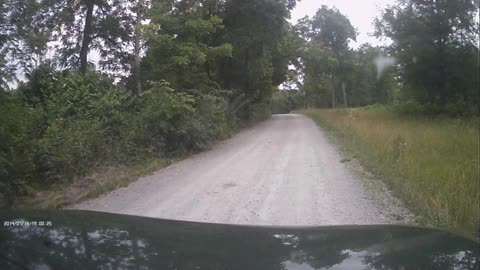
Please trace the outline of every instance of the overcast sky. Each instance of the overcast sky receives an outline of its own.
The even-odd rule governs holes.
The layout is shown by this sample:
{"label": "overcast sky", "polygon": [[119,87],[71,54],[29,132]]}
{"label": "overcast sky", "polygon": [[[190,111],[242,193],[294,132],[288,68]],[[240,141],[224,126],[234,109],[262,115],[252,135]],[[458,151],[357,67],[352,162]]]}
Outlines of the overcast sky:
{"label": "overcast sky", "polygon": [[354,48],[356,48],[361,44],[368,42],[374,45],[381,44],[375,37],[368,36],[374,31],[373,23],[373,19],[379,15],[381,10],[390,4],[394,4],[395,0],[301,0],[296,7],[291,13],[291,23],[295,24],[297,20],[303,18],[305,15],[312,16],[323,4],[331,8],[335,7],[343,14],[348,17],[353,26],[357,29],[358,34],[356,43],[349,44]]}

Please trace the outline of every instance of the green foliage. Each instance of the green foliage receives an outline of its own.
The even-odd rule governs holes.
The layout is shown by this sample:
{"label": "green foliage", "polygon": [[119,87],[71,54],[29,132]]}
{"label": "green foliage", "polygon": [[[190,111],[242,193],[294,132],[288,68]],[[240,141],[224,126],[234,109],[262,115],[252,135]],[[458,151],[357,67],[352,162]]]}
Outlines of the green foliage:
{"label": "green foliage", "polygon": [[73,120],[56,119],[47,128],[44,135],[39,141],[39,150],[37,166],[41,171],[45,172],[45,176],[48,180],[64,182],[73,179],[74,176],[83,176],[92,168],[98,166],[101,161],[105,160],[106,148],[108,147],[106,143],[106,138],[99,122],[92,120],[77,119]]}
{"label": "green foliage", "polygon": [[364,44],[354,51],[348,47],[349,41],[355,40],[356,34],[355,30],[347,18],[337,10],[322,6],[312,18],[304,17],[295,27],[297,32],[303,38],[305,43],[300,66],[303,76],[303,82],[300,86],[300,90],[305,96],[303,107],[334,107],[339,106],[338,101],[343,101],[340,106],[344,107],[353,106],[363,106],[378,103],[385,104],[393,101],[398,87],[395,78],[395,69],[387,67],[381,70],[376,64],[378,60],[389,54],[381,47],[373,47],[368,44]]}
{"label": "green foliage", "polygon": [[293,110],[297,108],[301,107],[302,102],[301,101],[302,98],[299,91],[291,90],[287,91],[281,90],[275,92],[272,97],[271,108],[273,114],[282,114],[289,113]]}
{"label": "green foliage", "polygon": [[387,55],[384,49],[377,47],[373,47],[367,44],[364,44],[354,52],[353,56],[355,64],[351,70],[351,74],[345,82],[349,85],[348,90],[348,95],[349,105],[354,106],[364,106],[370,104],[387,104],[393,102],[395,98],[395,91],[397,88],[397,83],[395,80],[395,69],[391,67],[387,67],[383,70],[380,70],[375,64],[378,60]]}
{"label": "green foliage", "polygon": [[465,0],[457,1],[442,0],[434,1],[406,0],[398,3],[385,9],[381,17],[375,21],[378,36],[384,36],[391,39],[393,43],[389,48],[392,54],[399,61],[399,73],[405,86],[404,92],[407,99],[413,99],[421,103],[434,103],[442,106],[460,99],[472,104],[478,104],[479,100],[478,95],[479,78],[478,45],[478,1]]}
{"label": "green foliage", "polygon": [[210,143],[226,135],[230,129],[224,99],[214,95],[200,95],[192,90],[191,94],[168,87],[165,82],[150,82],[150,87],[138,97],[132,96],[124,88],[114,85],[107,77],[92,73],[88,73],[83,76],[76,73],[59,73],[43,67],[34,73],[30,82],[21,86],[19,90],[12,93],[0,92],[0,111],[1,115],[0,134],[1,143],[0,154],[0,192],[12,202],[15,196],[24,194],[31,187],[47,187],[53,184],[69,182],[76,177],[86,175],[96,168],[111,164],[127,163],[148,158],[170,157],[202,150],[208,147]]}
{"label": "green foliage", "polygon": [[289,15],[288,5],[287,1],[254,0],[240,1],[226,1],[224,9],[224,34],[221,39],[233,45],[232,58],[221,60],[219,74],[221,78],[219,82],[223,89],[241,89],[245,100],[248,100],[249,104],[239,109],[238,114],[241,119],[252,121],[266,117],[270,110],[270,101],[274,88],[284,81],[289,64],[293,59],[293,37],[288,35],[290,30],[286,19]]}
{"label": "green foliage", "polygon": [[459,100],[456,102],[449,103],[444,106],[439,104],[431,103],[421,103],[417,101],[411,99],[403,102],[399,102],[394,104],[390,107],[393,112],[400,115],[421,116],[437,116],[442,115],[452,117],[467,117],[475,115],[478,115],[478,107],[467,103],[463,100]]}
{"label": "green foliage", "polygon": [[409,115],[413,116],[418,115],[433,115],[438,114],[441,110],[441,108],[432,104],[422,104],[414,100],[410,100],[403,102],[394,104],[391,109],[392,109],[392,111],[398,114]]}
{"label": "green foliage", "polygon": [[348,106],[347,84],[350,88],[350,83],[347,83],[351,76],[353,68],[353,55],[349,49],[348,44],[350,40],[355,40],[356,36],[356,32],[348,19],[336,9],[330,9],[323,5],[312,18],[305,17],[296,26],[300,34],[305,40],[307,44],[305,53],[303,59],[305,79],[304,90],[309,102],[308,106],[336,107],[336,99],[342,98],[344,106]]}
{"label": "green foliage", "polygon": [[[209,0],[187,1],[141,1],[136,5],[124,0],[104,1],[50,0],[28,1],[4,0],[0,7],[0,60],[1,89],[7,89],[17,70],[9,57],[18,56],[18,66],[25,66],[27,82],[21,82],[13,93],[1,92],[0,157],[1,192],[12,198],[34,188],[46,188],[52,184],[62,183],[87,174],[99,167],[134,162],[149,158],[169,157],[205,149],[212,141],[225,136],[245,122],[264,119],[271,115],[271,98],[274,91],[290,74],[287,66],[297,61],[300,41],[286,20],[296,1],[292,0],[231,1]],[[94,72],[87,55],[93,50],[99,51],[99,66],[109,74],[118,74],[119,70],[133,72],[129,77],[116,82],[106,75]],[[54,40],[62,45],[52,48],[48,42]]]}
{"label": "green foliage", "polygon": [[313,45],[307,49],[303,59],[304,73],[304,82],[301,90],[305,93],[306,98],[306,102],[305,106],[310,107],[312,106],[317,107],[325,107],[334,106],[332,96],[335,92],[334,87],[334,75],[338,62],[331,51],[327,49],[323,49],[320,47]]}
{"label": "green foliage", "polygon": [[310,20],[307,16],[300,21],[298,27],[303,37],[307,40],[313,43],[332,50],[338,58],[343,53],[348,50],[348,44],[349,40],[355,40],[357,33],[347,17],[342,14],[335,8],[331,9],[324,5],[323,5]]}
{"label": "green foliage", "polygon": [[3,194],[9,203],[13,203],[13,199],[16,194],[22,194],[25,192],[23,185],[34,176],[35,166],[33,162],[34,157],[32,136],[35,129],[38,118],[37,111],[26,104],[23,104],[21,93],[10,93],[0,92],[0,194]]}
{"label": "green foliage", "polygon": [[170,88],[165,87],[158,83],[152,83],[152,87],[143,93],[137,103],[137,107],[142,109],[138,113],[136,122],[141,123],[140,131],[146,145],[148,145],[152,154],[159,155],[164,152],[180,151],[181,152],[185,151],[185,144],[190,144],[190,141],[186,142],[188,134],[188,125],[189,117],[193,115],[195,111],[194,106],[195,101],[193,97],[184,93],[179,93]]}
{"label": "green foliage", "polygon": [[152,87],[141,95],[136,106],[140,109],[137,118],[137,122],[143,125],[136,130],[141,132],[144,139],[143,145],[156,146],[153,150],[157,154],[181,154],[193,151],[203,150],[213,141],[224,135],[227,131],[227,126],[224,107],[223,109],[223,100],[217,97],[210,95],[195,96],[174,90],[159,83],[151,83]]}
{"label": "green foliage", "polygon": [[71,73],[64,77],[56,83],[54,88],[48,101],[48,107],[49,119],[53,120],[60,119],[65,120],[82,118],[91,119],[95,118],[104,119],[111,117],[116,104],[114,100],[121,99],[119,90],[115,89],[111,82],[107,79],[102,78],[93,73],[87,74],[85,77],[75,73]]}
{"label": "green foliage", "polygon": [[52,35],[53,26],[48,21],[40,10],[43,8],[45,0],[40,1],[32,0],[2,0],[0,3],[0,89],[9,89],[8,83],[15,82],[21,73],[32,71],[34,64],[37,60],[38,56],[45,54],[47,50],[47,43]]}
{"label": "green foliage", "polygon": [[[425,1],[410,0],[400,1],[385,10],[380,19],[375,20],[377,37],[392,39],[392,44],[386,48],[376,47],[365,44],[354,50],[348,48],[348,42],[355,39],[356,32],[346,17],[334,9],[330,9],[323,5],[312,18],[305,17],[295,26],[297,33],[304,41],[299,68],[303,77],[299,89],[306,95],[304,107],[335,107],[343,99],[343,106],[364,106],[370,104],[398,103],[395,107],[398,112],[426,114],[445,114],[457,116],[475,114],[479,103],[478,22],[474,21],[478,13],[478,3],[469,0],[455,1]],[[408,103],[412,101],[420,103],[415,105]]]}
{"label": "green foliage", "polygon": [[[172,88],[198,96],[209,95],[217,98],[221,97],[226,102],[227,114],[233,112],[228,108],[235,107],[235,103],[241,104],[229,118],[234,122],[239,119],[243,121],[256,121],[269,116],[271,98],[274,88],[286,80],[289,65],[294,59],[299,46],[296,38],[286,20],[289,14],[289,7],[294,7],[295,1],[227,1],[208,0],[187,2],[181,1],[171,1],[155,2],[151,10],[151,24],[146,27],[148,49],[142,61],[143,82],[163,80],[168,82]],[[236,92],[232,96],[228,91]]]}
{"label": "green foliage", "polygon": [[84,74],[89,65],[87,57],[89,52],[96,50],[100,58],[98,63],[101,68],[111,72],[120,71],[128,71],[129,66],[133,61],[132,53],[128,50],[128,45],[133,44],[134,22],[132,12],[129,7],[129,1],[119,0],[73,1],[71,0],[51,0],[45,1],[45,9],[55,10],[55,12],[48,12],[49,19],[54,28],[57,32],[56,38],[60,39],[62,43],[60,50],[55,50],[61,65],[79,69]]}
{"label": "green foliage", "polygon": [[219,89],[217,78],[218,68],[215,63],[221,59],[232,57],[232,45],[221,41],[213,42],[213,37],[223,28],[222,19],[215,14],[205,14],[205,10],[197,2],[190,5],[180,2],[169,1],[156,4],[152,9],[151,23],[147,28],[147,43],[149,47],[142,64],[143,76],[144,81],[151,80],[167,80],[174,89],[197,89],[207,92]]}
{"label": "green foliage", "polygon": [[81,76],[75,73],[68,73],[64,75],[56,74],[50,82],[43,81],[42,84],[46,87],[49,94],[46,100],[45,114],[44,133],[40,135],[38,142],[37,159],[36,165],[41,176],[45,175],[46,179],[66,181],[76,176],[85,174],[94,167],[109,159],[109,151],[114,143],[115,137],[125,118],[125,108],[128,98],[120,89],[116,89],[109,80],[92,73]]}

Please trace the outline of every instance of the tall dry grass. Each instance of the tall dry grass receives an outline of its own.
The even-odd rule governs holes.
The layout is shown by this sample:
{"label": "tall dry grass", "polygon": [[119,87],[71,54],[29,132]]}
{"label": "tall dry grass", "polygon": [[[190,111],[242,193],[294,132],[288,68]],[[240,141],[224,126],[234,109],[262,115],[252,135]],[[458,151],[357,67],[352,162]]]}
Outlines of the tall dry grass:
{"label": "tall dry grass", "polygon": [[361,163],[373,173],[381,177],[400,198],[428,224],[460,229],[478,233],[479,227],[479,125],[478,118],[465,119],[412,117],[399,116],[381,105],[361,108],[330,110],[324,109],[304,110],[299,112],[310,117],[328,130],[333,131],[331,138],[337,140],[346,151],[357,156]]}

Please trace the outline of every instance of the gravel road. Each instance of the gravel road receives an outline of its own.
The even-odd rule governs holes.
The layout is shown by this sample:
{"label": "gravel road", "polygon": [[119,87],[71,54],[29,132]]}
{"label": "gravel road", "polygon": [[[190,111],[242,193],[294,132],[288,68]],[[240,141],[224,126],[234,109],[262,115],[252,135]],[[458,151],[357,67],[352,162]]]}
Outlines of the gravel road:
{"label": "gravel road", "polygon": [[318,225],[412,223],[413,217],[402,205],[400,201],[394,198],[382,182],[365,177],[360,167],[352,162],[346,162],[312,120],[301,115],[289,114],[287,115],[275,115],[270,119],[242,132],[207,151],[172,165],[153,174],[142,178],[126,187],[118,189],[101,197],[73,206],[74,208],[182,220],[221,223],[269,225]]}

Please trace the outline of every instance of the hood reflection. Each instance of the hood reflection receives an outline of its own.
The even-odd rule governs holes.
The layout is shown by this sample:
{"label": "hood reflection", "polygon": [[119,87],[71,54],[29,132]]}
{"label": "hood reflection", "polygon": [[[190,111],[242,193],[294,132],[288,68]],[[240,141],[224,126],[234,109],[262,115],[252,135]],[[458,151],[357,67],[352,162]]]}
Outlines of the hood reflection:
{"label": "hood reflection", "polygon": [[[171,221],[82,211],[69,211],[65,212],[20,213],[25,220],[40,218],[53,220],[53,227],[4,227],[0,229],[0,269],[54,269],[319,269],[478,269],[478,243],[443,232],[411,227],[391,226],[328,227],[297,229],[281,228],[251,227]],[[11,217],[2,215],[6,219]]]}

